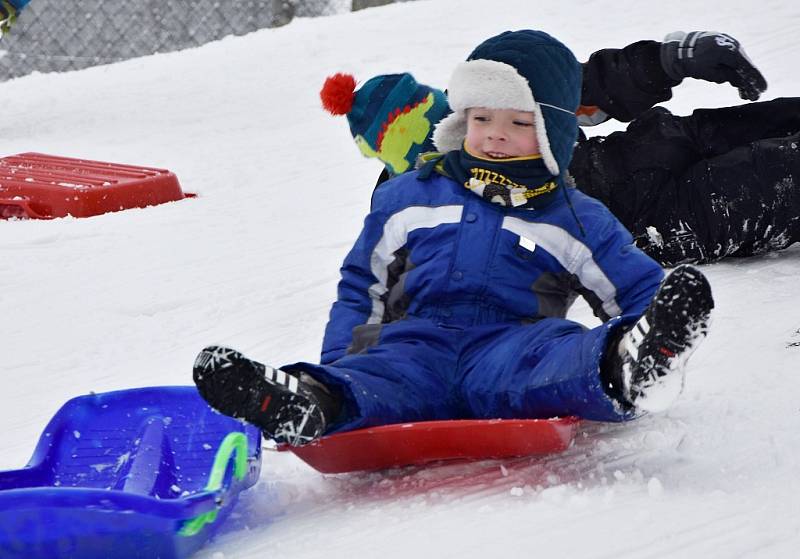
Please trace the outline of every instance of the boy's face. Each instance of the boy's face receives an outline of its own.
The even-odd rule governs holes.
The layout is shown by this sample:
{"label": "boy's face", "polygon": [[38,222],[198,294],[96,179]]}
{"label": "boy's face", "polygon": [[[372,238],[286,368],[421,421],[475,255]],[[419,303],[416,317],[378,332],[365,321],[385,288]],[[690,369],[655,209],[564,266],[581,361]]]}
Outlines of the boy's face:
{"label": "boy's face", "polygon": [[465,139],[466,147],[472,154],[489,159],[502,159],[534,155],[539,155],[539,148],[534,121],[534,112],[505,109],[469,108],[467,112],[467,134]]}

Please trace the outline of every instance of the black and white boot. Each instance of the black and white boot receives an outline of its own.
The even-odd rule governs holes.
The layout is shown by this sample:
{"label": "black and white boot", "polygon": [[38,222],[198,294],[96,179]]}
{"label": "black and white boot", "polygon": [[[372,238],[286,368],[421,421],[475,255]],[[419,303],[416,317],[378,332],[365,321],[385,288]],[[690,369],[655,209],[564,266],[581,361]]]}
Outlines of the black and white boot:
{"label": "black and white boot", "polygon": [[707,334],[710,315],[714,303],[709,283],[703,274],[694,266],[684,265],[676,268],[665,279],[642,317],[620,339],[616,351],[611,356],[612,384],[617,386],[616,395],[639,411],[653,412],[662,411],[670,406],[683,390],[686,364],[687,360]]}
{"label": "black and white boot", "polygon": [[260,428],[266,438],[296,446],[304,445],[320,437],[325,431],[328,419],[325,413],[332,414],[336,406],[335,399],[323,385],[305,374],[296,375],[252,361],[233,349],[217,346],[210,346],[203,349],[196,358],[193,370],[194,381],[201,395],[212,407],[226,415],[246,421]]}

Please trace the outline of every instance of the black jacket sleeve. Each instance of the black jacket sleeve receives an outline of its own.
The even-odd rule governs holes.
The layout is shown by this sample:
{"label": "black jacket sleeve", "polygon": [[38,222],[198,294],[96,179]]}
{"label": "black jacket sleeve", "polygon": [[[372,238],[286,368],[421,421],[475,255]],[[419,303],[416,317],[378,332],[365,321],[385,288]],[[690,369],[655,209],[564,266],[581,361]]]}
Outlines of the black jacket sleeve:
{"label": "black jacket sleeve", "polygon": [[660,53],[661,43],[656,41],[640,41],[619,49],[605,49],[595,52],[583,66],[582,106],[596,106],[609,116],[620,121],[631,121],[643,112],[656,104],[670,99],[672,95],[671,88],[681,83],[669,77],[664,71],[660,62]]}

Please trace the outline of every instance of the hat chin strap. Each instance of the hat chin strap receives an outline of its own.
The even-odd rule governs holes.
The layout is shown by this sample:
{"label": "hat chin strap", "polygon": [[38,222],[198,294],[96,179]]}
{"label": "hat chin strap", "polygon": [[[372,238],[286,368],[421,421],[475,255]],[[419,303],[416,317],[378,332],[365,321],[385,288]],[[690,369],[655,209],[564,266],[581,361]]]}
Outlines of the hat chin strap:
{"label": "hat chin strap", "polygon": [[[535,131],[541,155],[548,170],[556,177],[561,173],[558,164],[552,153],[541,106],[535,101],[533,92],[528,82],[513,66],[493,60],[476,59],[459,64],[454,71],[448,87],[448,101],[454,112],[438,123],[434,131],[433,140],[437,149],[445,153],[460,149],[466,136],[467,124],[466,112],[469,107],[480,107],[494,109],[508,109],[531,112],[534,116]],[[552,107],[559,110],[564,110],[557,107]]]}
{"label": "hat chin strap", "polygon": [[560,172],[559,166],[553,155],[551,150],[548,136],[546,132],[546,127],[544,117],[540,105],[536,102],[534,112],[533,110],[536,134],[539,146],[540,153],[541,153],[545,164],[547,168],[554,176],[558,176]]}

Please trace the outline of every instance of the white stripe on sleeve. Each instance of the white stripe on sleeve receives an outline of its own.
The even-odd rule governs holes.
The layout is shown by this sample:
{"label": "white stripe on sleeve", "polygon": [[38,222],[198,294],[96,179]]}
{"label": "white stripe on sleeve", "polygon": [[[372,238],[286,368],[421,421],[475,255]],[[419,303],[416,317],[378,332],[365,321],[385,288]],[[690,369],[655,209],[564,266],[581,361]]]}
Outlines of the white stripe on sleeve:
{"label": "white stripe on sleeve", "polygon": [[369,295],[372,301],[372,312],[367,323],[372,324],[380,323],[384,314],[384,304],[381,298],[387,291],[388,267],[394,259],[394,253],[407,244],[408,234],[415,230],[425,228],[432,228],[442,224],[460,222],[463,209],[462,205],[446,205],[448,206],[430,207],[413,206],[405,209],[391,216],[384,225],[383,234],[371,256],[371,271],[378,281],[369,288]]}
{"label": "white stripe on sleeve", "polygon": [[539,223],[531,223],[515,217],[504,217],[503,228],[515,234],[533,241],[553,256],[568,272],[577,276],[582,285],[593,292],[601,299],[603,310],[611,317],[619,315],[623,312],[615,300],[616,294],[616,288],[603,271],[594,260],[591,250],[584,244],[563,229],[554,225]]}

